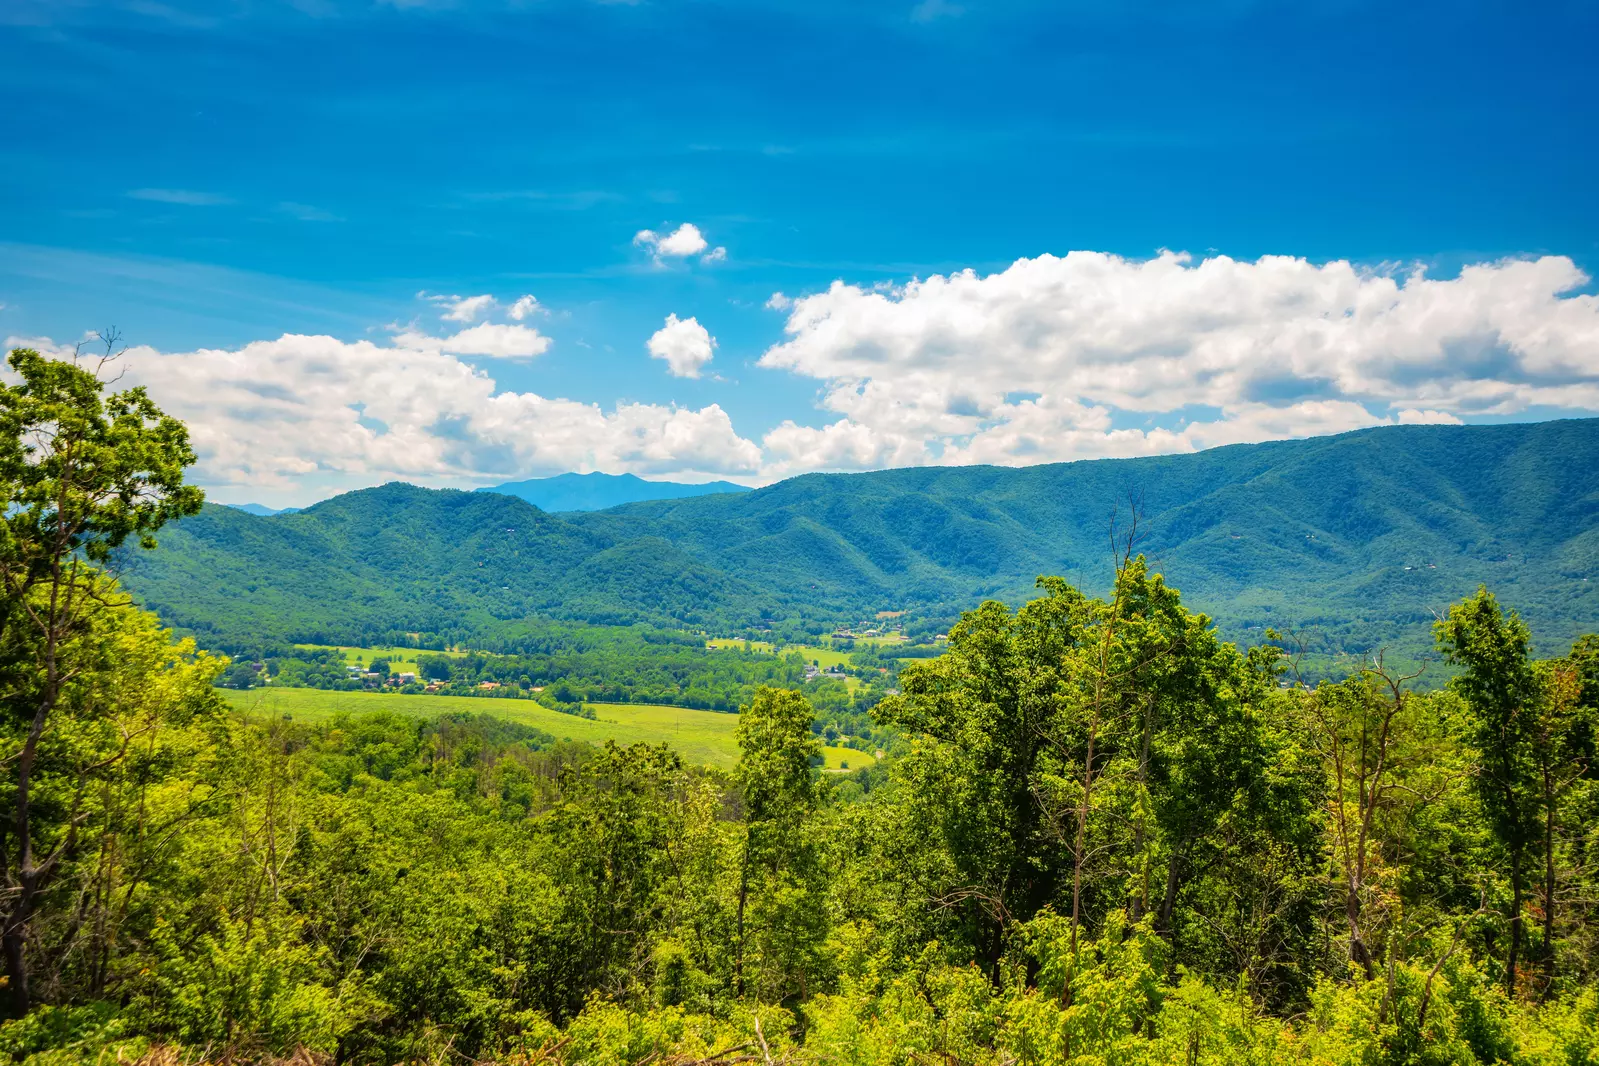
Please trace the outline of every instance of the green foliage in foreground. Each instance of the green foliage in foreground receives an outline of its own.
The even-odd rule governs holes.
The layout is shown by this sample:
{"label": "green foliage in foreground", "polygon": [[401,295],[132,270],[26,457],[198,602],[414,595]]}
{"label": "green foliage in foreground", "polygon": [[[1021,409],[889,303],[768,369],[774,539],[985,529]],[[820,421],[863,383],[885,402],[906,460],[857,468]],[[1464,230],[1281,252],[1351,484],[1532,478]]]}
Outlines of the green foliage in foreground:
{"label": "green foliage in foreground", "polygon": [[[40,764],[57,827],[74,826],[63,869],[25,931],[38,1007],[0,1027],[0,1054],[41,1065],[171,1056],[236,1061],[303,1055],[346,1062],[530,1062],[1055,1063],[1594,1064],[1599,1038],[1599,921],[1591,911],[1596,793],[1588,762],[1572,762],[1553,791],[1533,780],[1521,793],[1539,816],[1531,831],[1494,813],[1481,731],[1513,717],[1533,761],[1550,741],[1591,757],[1599,641],[1549,664],[1487,655],[1450,691],[1419,695],[1380,670],[1312,689],[1279,686],[1282,664],[1265,650],[1242,655],[1134,559],[1102,600],[1054,580],[1020,613],[987,603],[953,629],[947,656],[910,665],[875,715],[904,735],[908,749],[887,767],[818,776],[812,709],[797,692],[762,688],[740,716],[700,714],[735,726],[740,759],[731,772],[692,765],[664,746],[563,744],[552,731],[468,712],[513,701],[410,697],[447,715],[336,712],[316,720],[231,713],[209,681],[223,668],[124,608],[106,617],[106,638],[143,653],[109,655],[94,707],[68,706]],[[1516,622],[1483,593],[1453,614],[1445,649],[1515,648]],[[351,700],[351,708],[407,706],[406,697],[286,689],[271,698]],[[1516,849],[1550,864],[1524,863],[1528,892],[1554,910],[1515,909]],[[1507,957],[1519,923],[1521,962]]]}

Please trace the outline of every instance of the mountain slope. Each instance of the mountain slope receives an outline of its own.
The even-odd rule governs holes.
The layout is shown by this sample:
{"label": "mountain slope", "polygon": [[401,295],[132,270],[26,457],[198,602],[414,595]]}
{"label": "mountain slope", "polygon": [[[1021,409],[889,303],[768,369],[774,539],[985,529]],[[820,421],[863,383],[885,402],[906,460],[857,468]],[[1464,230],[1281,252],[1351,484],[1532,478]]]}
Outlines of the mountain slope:
{"label": "mountain slope", "polygon": [[596,472],[584,474],[568,473],[546,478],[507,483],[476,490],[518,497],[548,512],[597,511],[626,503],[655,500],[687,498],[720,493],[740,493],[749,491],[746,487],[723,481],[695,484],[647,481],[631,474],[614,475]]}
{"label": "mountain slope", "polygon": [[1548,648],[1599,626],[1599,418],[1522,425],[1394,427],[1307,440],[1233,446],[1190,455],[1011,467],[918,468],[851,475],[806,475],[751,492],[635,503],[600,512],[551,515],[508,496],[390,486],[343,495],[297,514],[260,518],[213,506],[163,534],[163,548],[135,564],[127,583],[166,618],[226,646],[264,637],[329,640],[363,631],[421,630],[480,635],[534,616],[735,630],[783,623],[815,631],[882,609],[903,609],[938,624],[988,595],[1019,602],[1043,572],[1100,590],[1109,574],[1111,517],[1127,522],[1130,498],[1142,501],[1139,547],[1195,607],[1211,613],[1230,635],[1244,637],[1266,625],[1304,629],[1321,647],[1362,651],[1380,644],[1427,645],[1432,614],[1484,581],[1525,614]]}

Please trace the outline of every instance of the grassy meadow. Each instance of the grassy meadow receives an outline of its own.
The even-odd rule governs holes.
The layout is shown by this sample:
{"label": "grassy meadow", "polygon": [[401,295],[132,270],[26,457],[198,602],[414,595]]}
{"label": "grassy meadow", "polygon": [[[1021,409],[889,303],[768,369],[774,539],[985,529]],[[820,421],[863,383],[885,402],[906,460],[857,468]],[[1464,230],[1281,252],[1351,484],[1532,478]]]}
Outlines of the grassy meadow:
{"label": "grassy meadow", "polygon": [[707,647],[713,649],[725,649],[742,650],[747,644],[753,652],[767,654],[774,654],[776,649],[772,642],[762,641],[747,641],[737,638],[712,638],[707,640]]}
{"label": "grassy meadow", "polygon": [[784,648],[785,652],[790,651],[799,651],[808,663],[814,662],[825,670],[836,666],[848,666],[851,653],[827,647],[812,645],[794,645]]}
{"label": "grassy meadow", "polygon": [[352,665],[368,665],[376,659],[385,659],[391,664],[392,672],[417,672],[416,656],[423,653],[454,658],[466,657],[466,651],[439,651],[402,647],[368,647],[303,644],[296,644],[296,648],[312,650],[324,650],[335,647],[343,656],[346,663]]}
{"label": "grassy meadow", "polygon": [[[298,688],[218,690],[233,707],[252,716],[286,716],[315,723],[343,713],[356,714],[383,711],[422,719],[453,711],[484,714],[538,728],[560,739],[598,744],[613,740],[620,744],[668,744],[688,762],[730,770],[739,760],[734,733],[738,715],[657,705],[623,704],[590,704],[598,718],[591,720],[550,710],[530,700],[372,692],[352,692]],[[853,770],[865,765],[872,755],[843,748],[823,748],[826,768],[838,771],[846,761]]]}

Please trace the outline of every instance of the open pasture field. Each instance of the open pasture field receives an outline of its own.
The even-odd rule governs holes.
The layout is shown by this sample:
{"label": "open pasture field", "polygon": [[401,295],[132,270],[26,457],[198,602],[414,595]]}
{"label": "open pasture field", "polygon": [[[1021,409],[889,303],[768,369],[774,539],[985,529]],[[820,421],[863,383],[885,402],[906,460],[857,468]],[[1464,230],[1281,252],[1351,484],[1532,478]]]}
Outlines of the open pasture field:
{"label": "open pasture field", "polygon": [[[248,690],[219,690],[233,707],[254,716],[287,716],[308,721],[323,721],[342,713],[355,714],[383,711],[420,718],[455,712],[485,714],[538,728],[560,739],[599,744],[611,739],[620,744],[668,744],[688,762],[730,770],[739,760],[734,733],[738,715],[666,706],[630,704],[590,704],[597,716],[596,721],[560,713],[528,700],[370,692],[347,692],[299,688],[267,688]],[[828,746],[823,752],[828,770],[838,770],[846,761],[852,770],[868,764],[871,754]]]}
{"label": "open pasture field", "polygon": [[[613,740],[620,744],[668,744],[688,762],[730,770],[739,760],[734,733],[738,715],[666,706],[630,704],[590,704],[597,716],[596,721],[560,713],[528,700],[370,692],[350,692],[297,688],[267,688],[248,690],[218,690],[233,707],[254,716],[286,716],[308,721],[324,721],[341,713],[356,714],[384,711],[417,718],[433,717],[448,712],[485,714],[538,728],[560,739],[598,744]],[[844,748],[823,748],[826,769],[838,771],[847,762],[851,770],[867,765],[872,755]]]}
{"label": "open pasture field", "polygon": [[824,669],[848,665],[851,653],[820,645],[792,645],[784,648],[784,652],[797,651],[801,653],[807,662],[814,662]]}
{"label": "open pasture field", "polygon": [[[395,672],[417,672],[416,655],[423,653],[454,658],[464,658],[467,653],[463,651],[438,651],[401,647],[371,647],[337,646],[347,664],[367,665],[376,659],[387,659]],[[311,650],[325,650],[334,646],[306,644],[296,644],[296,648]]]}
{"label": "open pasture field", "polygon": [[771,642],[763,641],[747,641],[737,638],[712,638],[707,640],[707,647],[713,649],[727,649],[742,650],[747,644],[752,651],[765,654],[775,654],[775,647]]}
{"label": "open pasture field", "polygon": [[856,770],[875,763],[875,756],[871,753],[841,747],[823,746],[822,751],[827,771],[846,772]]}
{"label": "open pasture field", "polygon": [[350,692],[295,688],[239,690],[221,690],[233,707],[253,715],[283,715],[309,721],[322,721],[341,713],[356,714],[383,711],[414,717],[433,717],[449,712],[484,714],[535,727],[560,739],[599,744],[611,739],[620,744],[667,743],[688,761],[723,768],[735,766],[738,755],[734,737],[737,715],[672,707],[649,705],[593,704],[597,721],[553,711],[529,700],[368,692]]}

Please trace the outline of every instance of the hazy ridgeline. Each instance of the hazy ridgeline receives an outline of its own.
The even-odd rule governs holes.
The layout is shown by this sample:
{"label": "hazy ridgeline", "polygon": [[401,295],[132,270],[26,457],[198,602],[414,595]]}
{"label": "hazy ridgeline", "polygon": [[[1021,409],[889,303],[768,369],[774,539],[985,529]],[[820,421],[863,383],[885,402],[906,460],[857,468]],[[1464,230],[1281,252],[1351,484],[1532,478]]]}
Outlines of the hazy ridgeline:
{"label": "hazy ridgeline", "polygon": [[[217,633],[289,607],[309,612],[255,638],[288,641],[342,589],[356,625],[422,606],[424,586],[485,632],[526,618],[525,602],[490,611],[494,583],[524,564],[531,576],[510,592],[561,603],[552,573],[585,574],[614,600],[665,584],[693,597],[763,576],[753,565],[701,572],[681,543],[611,537],[640,508],[668,532],[682,507],[737,507],[834,482],[628,508],[569,524],[511,500],[387,487],[277,519],[220,518],[181,484],[188,438],[141,395],[106,396],[83,370],[25,353],[11,358],[22,384],[0,390],[0,481],[6,489],[0,657],[6,1003],[0,1052],[39,1063],[306,1058],[355,1062],[1523,1063],[1589,1065],[1599,1044],[1599,896],[1598,639],[1535,646],[1519,617],[1481,590],[1411,636],[1448,659],[1453,681],[1429,692],[1383,665],[1307,687],[1275,643],[1239,650],[1123,542],[1115,565],[1039,584],[1019,610],[971,595],[942,656],[898,663],[898,688],[864,708],[890,755],[849,775],[817,773],[817,713],[788,676],[756,679],[736,725],[741,761],[731,772],[688,765],[665,748],[560,745],[545,733],[479,715],[354,717],[314,724],[231,714],[213,683],[230,667],[127,602],[103,566],[165,524],[161,579],[132,577],[148,605],[209,571],[231,599],[194,595],[187,628],[223,602]],[[1580,562],[1592,500],[1531,497],[1504,508],[1567,521],[1515,549]],[[385,571],[395,600],[363,599],[334,580],[375,581]],[[820,527],[773,521],[771,556]],[[352,500],[400,502],[370,531]],[[338,552],[323,571],[273,570],[273,565]],[[1545,617],[1578,621],[1591,601],[1574,596]],[[1591,478],[1524,460],[1530,476]],[[1318,443],[1328,450],[1383,439],[1374,433]],[[894,472],[910,481],[993,473]],[[1337,586],[1328,602],[1358,600],[1359,583]]]}

